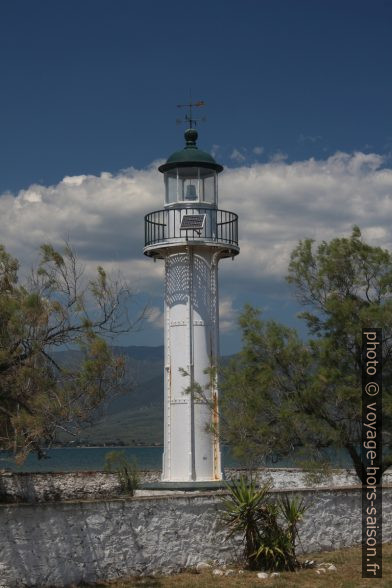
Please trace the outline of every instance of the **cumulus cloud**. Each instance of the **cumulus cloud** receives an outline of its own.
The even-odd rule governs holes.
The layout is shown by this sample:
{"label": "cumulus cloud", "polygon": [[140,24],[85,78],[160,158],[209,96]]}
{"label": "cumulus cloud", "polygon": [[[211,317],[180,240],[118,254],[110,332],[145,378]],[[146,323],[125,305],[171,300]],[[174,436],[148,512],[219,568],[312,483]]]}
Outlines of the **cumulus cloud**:
{"label": "cumulus cloud", "polygon": [[246,282],[248,288],[269,278],[281,278],[286,274],[290,253],[300,239],[309,238],[320,240],[351,234],[352,225],[357,224],[363,229],[364,237],[375,244],[391,248],[392,242],[390,231],[392,216],[392,170],[383,167],[383,158],[377,154],[351,153],[337,153],[327,159],[318,161],[313,159],[290,163],[279,161],[227,170],[221,181],[220,192],[225,208],[236,211],[239,215],[241,253],[236,262],[235,273],[243,287]]}
{"label": "cumulus cloud", "polygon": [[224,295],[219,302],[219,326],[220,332],[224,333],[233,330],[236,326],[236,321],[238,314],[236,310],[233,306],[233,299]]}
{"label": "cumulus cloud", "polygon": [[270,161],[274,163],[278,163],[284,161],[288,159],[288,155],[287,154],[282,152],[283,151],[277,151],[270,156]]}
{"label": "cumulus cloud", "polygon": [[27,265],[33,262],[40,243],[49,242],[60,247],[68,239],[88,271],[101,264],[110,270],[120,270],[128,280],[138,282],[139,287],[148,289],[162,272],[159,264],[151,264],[151,260],[143,257],[144,236],[143,219],[145,213],[161,207],[163,196],[162,178],[154,164],[143,170],[128,169],[116,175],[104,172],[99,176],[85,175],[65,178],[55,186],[33,185],[14,196],[10,194],[0,195],[0,240],[10,251]]}
{"label": "cumulus cloud", "polygon": [[245,161],[246,160],[246,156],[237,149],[235,147],[232,151],[232,152],[230,155],[230,159],[239,163],[241,163]]}
{"label": "cumulus cloud", "polygon": [[298,141],[300,143],[315,143],[321,140],[323,136],[319,135],[305,135],[301,133],[299,136]]}
{"label": "cumulus cloud", "polygon": [[264,147],[260,146],[256,146],[253,148],[253,152],[255,155],[259,155],[263,154],[264,150]]}
{"label": "cumulus cloud", "polygon": [[[224,260],[220,263],[222,330],[229,329],[235,317],[234,304],[239,297],[246,298],[248,292],[275,288],[277,297],[287,268],[290,253],[300,239],[308,237],[321,240],[350,234],[353,224],[359,224],[368,242],[392,249],[392,171],[380,155],[359,152],[354,154],[338,153],[324,160],[312,159],[290,163],[283,159],[226,169],[220,178],[220,207],[239,214],[240,255],[234,261]],[[36,253],[40,243],[49,242],[59,246],[68,238],[89,272],[99,265],[115,272],[119,270],[138,290],[153,297],[161,294],[163,286],[163,263],[143,257],[144,233],[143,218],[146,213],[163,207],[163,181],[156,162],[144,170],[129,169],[116,174],[103,173],[99,176],[85,175],[65,178],[55,186],[33,185],[15,195],[7,193],[0,196],[0,242],[27,266],[37,259]],[[160,325],[162,320],[158,311],[149,318],[152,325]]]}
{"label": "cumulus cloud", "polygon": [[152,324],[154,327],[163,328],[164,324],[164,315],[163,311],[159,308],[154,306],[152,307],[147,309],[146,315],[146,319],[148,323]]}
{"label": "cumulus cloud", "polygon": [[211,151],[211,154],[214,158],[218,156],[220,152],[220,145],[216,144],[213,144],[210,153]]}

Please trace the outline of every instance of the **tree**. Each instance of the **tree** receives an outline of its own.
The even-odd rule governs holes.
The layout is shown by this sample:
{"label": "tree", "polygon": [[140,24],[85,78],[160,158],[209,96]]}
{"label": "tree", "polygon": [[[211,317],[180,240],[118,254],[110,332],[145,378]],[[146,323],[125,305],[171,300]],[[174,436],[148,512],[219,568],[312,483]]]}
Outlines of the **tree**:
{"label": "tree", "polygon": [[302,399],[310,397],[309,391],[309,375],[311,360],[311,355],[308,349],[300,340],[295,330],[273,321],[261,321],[259,310],[247,304],[239,319],[243,345],[241,352],[232,358],[226,367],[220,369],[220,406],[221,434],[223,438],[232,448],[235,455],[251,469],[267,459],[274,460],[293,451],[296,446],[305,444],[305,439],[301,427],[294,433],[294,420],[298,412],[299,426],[302,422],[302,417],[297,407]]}
{"label": "tree", "polygon": [[[39,457],[44,456],[44,448],[53,443],[59,431],[75,432],[94,415],[104,399],[119,389],[124,368],[123,358],[113,356],[106,340],[108,336],[130,330],[143,316],[132,323],[127,313],[127,306],[131,293],[125,284],[108,278],[103,268],[98,267],[96,278],[87,283],[83,279],[83,272],[69,244],[61,254],[50,245],[41,245],[39,266],[24,284],[18,282],[19,263],[0,245],[0,444],[2,448],[12,450],[18,461],[22,461],[30,451],[36,451]],[[71,368],[60,366],[56,358],[55,350],[70,346],[82,350],[84,359],[80,366]]]}
{"label": "tree", "polygon": [[240,318],[244,344],[243,350],[227,369],[223,370],[221,411],[228,440],[236,447],[237,453],[244,454],[249,449],[260,458],[274,453],[286,455],[294,448],[302,447],[303,453],[309,456],[309,465],[328,464],[329,458],[323,450],[328,447],[347,449],[359,478],[364,481],[360,447],[361,441],[361,328],[381,327],[383,331],[383,442],[384,452],[381,474],[392,465],[392,395],[391,391],[392,365],[392,255],[381,247],[372,247],[364,242],[358,227],[354,227],[350,238],[336,238],[329,242],[323,242],[316,247],[313,240],[300,241],[290,258],[288,281],[294,286],[299,302],[310,308],[299,315],[306,321],[311,338],[305,345],[295,331],[271,321],[267,322],[260,320],[258,311],[248,306]]}

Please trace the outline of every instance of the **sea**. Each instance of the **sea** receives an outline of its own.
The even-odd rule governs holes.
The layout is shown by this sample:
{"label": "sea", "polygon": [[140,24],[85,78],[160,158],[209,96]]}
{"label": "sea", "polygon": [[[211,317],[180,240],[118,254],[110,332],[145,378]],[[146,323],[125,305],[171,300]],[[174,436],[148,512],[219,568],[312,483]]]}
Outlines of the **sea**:
{"label": "sea", "polygon": [[[127,460],[134,460],[140,470],[162,470],[162,462],[163,447],[62,447],[47,449],[47,458],[39,459],[32,452],[21,466],[15,464],[12,454],[5,451],[0,451],[0,470],[19,472],[66,472],[89,471],[104,471],[106,454],[112,451],[123,451]],[[222,467],[239,467],[246,465],[234,458],[228,446],[222,446]],[[353,467],[348,454],[343,451],[339,451],[330,456],[335,467]],[[281,468],[296,467],[295,461],[286,458],[278,461],[270,461],[262,465]]]}

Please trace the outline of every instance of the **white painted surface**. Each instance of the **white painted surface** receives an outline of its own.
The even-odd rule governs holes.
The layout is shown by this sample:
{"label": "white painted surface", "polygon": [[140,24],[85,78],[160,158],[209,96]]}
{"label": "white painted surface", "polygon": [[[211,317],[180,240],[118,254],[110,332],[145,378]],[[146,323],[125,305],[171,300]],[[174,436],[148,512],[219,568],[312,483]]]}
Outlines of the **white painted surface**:
{"label": "white painted surface", "polygon": [[[120,487],[117,475],[113,473],[95,472],[43,473],[22,473],[14,474],[10,473],[0,473],[0,498],[5,495],[11,500],[32,502],[113,497],[121,493]],[[267,469],[257,469],[256,477],[261,482],[271,481],[274,489],[321,488],[359,486],[359,481],[354,470],[335,470],[331,478],[316,485],[307,483],[305,474],[301,470],[293,468]],[[161,476],[160,471],[140,471],[140,481],[150,483],[159,481]],[[239,476],[244,470],[225,468],[225,475],[226,479]],[[383,485],[392,485],[392,468],[383,475]],[[139,490],[137,495],[146,495],[151,494],[151,490]]]}
{"label": "white painted surface", "polygon": [[[237,255],[239,251],[237,240],[237,218],[235,214],[217,209],[218,193],[215,180],[212,199],[208,204],[204,201],[186,197],[181,188],[181,201],[177,201],[179,178],[188,177],[196,199],[201,175],[208,177],[217,176],[207,165],[191,166],[191,170],[179,164],[176,183],[174,170],[167,171],[165,209],[150,213],[146,218],[146,239],[145,254],[165,261],[165,322],[164,415],[164,446],[162,480],[166,482],[210,481],[222,479],[221,460],[218,434],[218,394],[216,378],[211,382],[206,370],[217,367],[219,354],[218,291],[218,262],[220,258]],[[188,220],[195,215],[202,216],[202,222],[197,229],[184,230],[183,219],[187,216]],[[203,396],[196,395],[194,384],[202,386]]]}
{"label": "white painted surface", "polygon": [[[164,448],[162,481],[209,481],[222,479],[219,441],[211,431],[213,413],[210,409],[218,395],[215,381],[210,382],[210,377],[204,370],[217,366],[219,352],[218,343],[218,304],[217,289],[219,250],[205,246],[188,246],[168,251],[165,258],[165,353]],[[196,383],[202,387],[203,396],[185,390]]]}
{"label": "white painted surface", "polygon": [[[0,505],[0,526],[2,533],[0,545],[0,586],[10,588],[25,586],[60,587],[83,581],[90,582],[143,573],[180,571],[181,568],[195,566],[200,560],[220,564],[232,562],[241,556],[241,543],[239,537],[229,542],[225,542],[225,532],[219,522],[218,512],[220,500],[217,496],[200,495],[189,497],[138,498],[130,500],[85,501],[27,505]],[[301,543],[305,552],[351,546],[361,542],[361,518],[360,514],[361,494],[359,489],[331,490],[323,489],[298,492],[311,504],[300,529]],[[383,491],[383,541],[392,541],[392,487]]]}

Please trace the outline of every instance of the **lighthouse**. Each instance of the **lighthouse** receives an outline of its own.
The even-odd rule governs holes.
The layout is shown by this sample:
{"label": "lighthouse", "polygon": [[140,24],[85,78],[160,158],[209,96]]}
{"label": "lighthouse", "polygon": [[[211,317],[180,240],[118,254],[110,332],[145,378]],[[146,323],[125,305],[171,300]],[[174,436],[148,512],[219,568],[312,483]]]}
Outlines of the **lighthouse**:
{"label": "lighthouse", "polygon": [[171,155],[159,169],[164,179],[164,208],[145,215],[145,255],[164,261],[165,269],[164,310],[164,444],[162,482],[209,482],[222,480],[221,458],[218,434],[218,395],[216,371],[219,354],[219,321],[218,264],[221,259],[234,257],[239,253],[238,240],[238,219],[237,214],[218,208],[218,176],[224,169],[212,156],[197,147],[198,134],[191,116],[186,118],[190,126],[185,133],[185,146]]}

